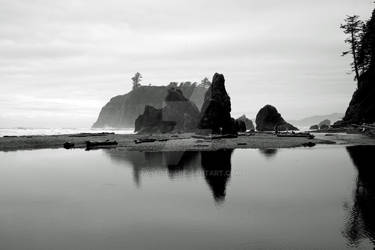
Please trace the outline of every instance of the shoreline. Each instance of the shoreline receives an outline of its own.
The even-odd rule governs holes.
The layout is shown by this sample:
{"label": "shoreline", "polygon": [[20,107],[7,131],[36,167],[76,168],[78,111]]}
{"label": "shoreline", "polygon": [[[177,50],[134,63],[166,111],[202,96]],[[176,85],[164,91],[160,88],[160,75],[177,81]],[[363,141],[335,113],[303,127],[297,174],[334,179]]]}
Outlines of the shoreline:
{"label": "shoreline", "polygon": [[[361,134],[345,134],[341,133],[319,134],[315,134],[315,138],[311,139],[298,137],[277,137],[275,134],[258,132],[253,135],[240,135],[236,138],[208,139],[203,139],[193,138],[193,133],[175,134],[156,134],[152,135],[101,133],[94,133],[55,135],[29,136],[14,136],[0,137],[0,151],[8,151],[63,148],[63,144],[66,142],[74,143],[74,148],[86,148],[85,141],[97,141],[114,140],[118,142],[117,148],[133,151],[214,151],[222,149],[251,148],[259,149],[280,148],[309,147],[319,144],[354,145],[375,145],[375,138],[366,136]],[[136,144],[133,140],[147,138],[152,137],[158,141],[145,143]]]}

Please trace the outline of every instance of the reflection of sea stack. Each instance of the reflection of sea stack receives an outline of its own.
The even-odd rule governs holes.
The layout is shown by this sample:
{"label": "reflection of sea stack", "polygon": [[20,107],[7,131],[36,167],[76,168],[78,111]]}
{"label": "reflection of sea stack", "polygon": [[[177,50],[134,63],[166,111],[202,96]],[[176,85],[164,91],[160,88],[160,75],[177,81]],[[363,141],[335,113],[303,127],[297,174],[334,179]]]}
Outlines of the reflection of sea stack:
{"label": "reflection of sea stack", "polygon": [[375,170],[373,166],[373,160],[375,153],[375,146],[354,146],[352,147],[348,147],[347,150],[358,172],[358,176],[355,189],[354,204],[346,227],[345,234],[346,237],[349,241],[350,245],[357,245],[362,238],[367,238],[375,244]]}
{"label": "reflection of sea stack", "polygon": [[147,173],[163,171],[168,171],[169,176],[172,177],[179,174],[188,174],[193,173],[201,169],[201,165],[198,151],[197,152],[147,152],[129,151],[115,150],[105,150],[106,154],[110,156],[112,160],[116,161],[121,163],[130,164],[133,169],[133,174],[135,183],[139,186],[141,179],[141,173]]}
{"label": "reflection of sea stack", "polygon": [[214,134],[230,134],[235,133],[235,124],[234,119],[231,118],[231,103],[230,98],[226,91],[225,86],[225,80],[222,74],[215,73],[213,77],[212,83],[210,87],[207,91],[205,96],[203,105],[201,111],[201,115],[199,125],[199,129],[205,130]]}
{"label": "reflection of sea stack", "polygon": [[225,200],[226,192],[226,186],[231,174],[231,160],[232,150],[221,150],[217,151],[211,151],[201,152],[202,167],[204,171],[205,178],[213,193],[214,198],[216,202],[222,202]]}

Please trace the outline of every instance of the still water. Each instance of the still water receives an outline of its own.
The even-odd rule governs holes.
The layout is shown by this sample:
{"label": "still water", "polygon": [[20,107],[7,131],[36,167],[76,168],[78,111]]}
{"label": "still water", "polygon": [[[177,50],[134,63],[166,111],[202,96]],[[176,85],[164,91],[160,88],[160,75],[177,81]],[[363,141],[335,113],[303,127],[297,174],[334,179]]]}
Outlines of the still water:
{"label": "still water", "polygon": [[375,154],[375,147],[347,147],[330,146],[325,147],[273,150],[244,150],[209,152],[187,152],[147,153],[116,150],[43,150],[8,152],[0,152],[0,249],[154,249],[334,249],[353,248],[372,249],[375,241],[375,178],[372,159]]}

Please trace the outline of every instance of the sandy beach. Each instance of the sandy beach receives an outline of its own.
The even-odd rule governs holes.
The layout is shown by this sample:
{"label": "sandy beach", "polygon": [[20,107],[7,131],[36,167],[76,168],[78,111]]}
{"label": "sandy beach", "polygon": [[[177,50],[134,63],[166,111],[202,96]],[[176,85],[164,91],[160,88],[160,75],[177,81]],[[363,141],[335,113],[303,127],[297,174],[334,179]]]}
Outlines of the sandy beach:
{"label": "sandy beach", "polygon": [[[34,136],[0,137],[0,151],[29,150],[33,149],[54,148],[62,148],[65,142],[69,142],[74,143],[74,148],[86,148],[85,141],[95,141],[116,140],[118,144],[117,148],[122,148],[133,151],[213,151],[221,149],[250,148],[285,148],[309,146],[316,144],[330,144],[353,145],[375,145],[375,138],[370,137],[360,134],[347,134],[343,133],[327,134],[315,134],[315,139],[310,139],[298,137],[279,137],[270,133],[257,133],[253,135],[241,135],[236,138],[214,139],[206,139],[192,138],[193,134],[162,134],[152,135],[122,134],[105,133],[101,134],[76,134],[64,135]],[[158,140],[154,142],[136,144],[134,140],[143,138],[152,138]]]}

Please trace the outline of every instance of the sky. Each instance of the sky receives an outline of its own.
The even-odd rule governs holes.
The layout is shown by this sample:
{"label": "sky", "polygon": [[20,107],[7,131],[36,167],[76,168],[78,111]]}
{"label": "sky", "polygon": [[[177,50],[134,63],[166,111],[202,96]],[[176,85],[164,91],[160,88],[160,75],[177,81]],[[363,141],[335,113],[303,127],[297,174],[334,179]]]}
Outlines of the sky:
{"label": "sky", "polygon": [[350,72],[350,57],[341,57],[341,52],[346,49],[345,36],[339,27],[346,15],[357,14],[367,20],[375,6],[372,0],[270,0],[266,1],[254,0],[159,0],[105,0],[0,0],[0,127],[53,127],[57,128],[76,127],[90,127],[95,121],[102,106],[114,96],[127,93],[133,87],[130,79],[137,71],[143,74],[143,84],[164,85],[174,81],[199,81],[205,77],[211,78],[216,71],[225,75],[226,87],[232,102],[232,116],[236,117],[245,114],[251,118],[255,117],[260,108],[267,104],[274,105],[286,120],[298,119],[313,115],[345,111],[356,85]]}

